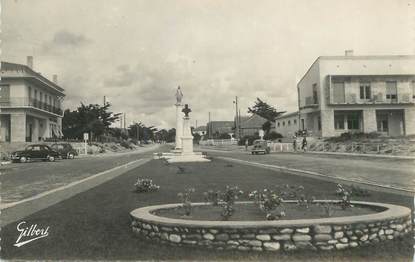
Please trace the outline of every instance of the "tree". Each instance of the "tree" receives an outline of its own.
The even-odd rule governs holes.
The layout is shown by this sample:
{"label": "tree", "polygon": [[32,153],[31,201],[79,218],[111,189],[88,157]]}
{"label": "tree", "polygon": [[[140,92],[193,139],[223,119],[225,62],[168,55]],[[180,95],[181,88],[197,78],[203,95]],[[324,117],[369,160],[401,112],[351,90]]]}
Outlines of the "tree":
{"label": "tree", "polygon": [[69,109],[65,110],[64,116],[62,122],[62,130],[65,137],[68,138],[83,139],[83,133],[88,133],[95,137],[99,137],[104,134],[109,130],[111,124],[115,122],[119,117],[120,114],[115,114],[109,111],[110,103],[106,103],[103,107],[97,104],[93,104],[85,105],[82,103],[75,111],[70,111]]}
{"label": "tree", "polygon": [[250,106],[248,109],[248,113],[251,113],[256,114],[266,119],[271,122],[275,120],[274,119],[286,111],[284,111],[278,112],[276,109],[260,99],[261,98],[257,98],[257,100],[252,108]]}
{"label": "tree", "polygon": [[257,98],[257,100],[252,108],[248,107],[248,112],[251,113],[256,114],[268,120],[264,123],[262,127],[266,134],[270,134],[269,133],[271,129],[271,122],[274,122],[276,117],[277,117],[282,114],[286,112],[284,111],[280,111],[279,113],[276,109],[260,99],[261,98]]}

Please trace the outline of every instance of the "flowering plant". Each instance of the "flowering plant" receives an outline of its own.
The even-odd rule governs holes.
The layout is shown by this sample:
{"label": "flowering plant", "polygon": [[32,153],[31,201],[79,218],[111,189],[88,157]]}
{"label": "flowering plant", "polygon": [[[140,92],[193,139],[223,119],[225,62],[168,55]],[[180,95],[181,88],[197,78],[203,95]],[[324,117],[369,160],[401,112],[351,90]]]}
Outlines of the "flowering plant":
{"label": "flowering plant", "polygon": [[243,191],[241,190],[236,186],[226,186],[226,188],[224,192],[210,190],[204,193],[205,199],[208,202],[212,203],[213,206],[218,206],[219,204],[222,208],[222,212],[221,215],[224,220],[226,220],[234,214],[234,205],[235,201],[239,198],[239,196],[243,194]]}
{"label": "flowering plant", "polygon": [[182,193],[183,192],[178,193],[178,197],[179,197],[182,203],[182,207],[184,211],[186,216],[190,216],[192,208],[191,203],[191,197],[195,190],[194,188],[188,188]]}
{"label": "flowering plant", "polygon": [[152,179],[144,178],[138,178],[137,182],[134,184],[136,188],[136,192],[147,192],[156,191],[161,187],[153,183]]}
{"label": "flowering plant", "polygon": [[337,188],[336,193],[341,196],[341,200],[340,204],[343,210],[349,207],[352,207],[351,202],[350,204],[351,198],[351,192],[350,192],[344,188],[341,184],[337,184]]}
{"label": "flowering plant", "polygon": [[259,206],[260,210],[266,213],[266,216],[267,220],[275,220],[285,216],[285,211],[281,210],[283,211],[278,212],[276,208],[283,206],[283,199],[279,193],[278,195],[278,192],[268,189],[263,189],[262,191],[258,191],[256,190],[249,193],[249,198],[254,200],[255,203]]}

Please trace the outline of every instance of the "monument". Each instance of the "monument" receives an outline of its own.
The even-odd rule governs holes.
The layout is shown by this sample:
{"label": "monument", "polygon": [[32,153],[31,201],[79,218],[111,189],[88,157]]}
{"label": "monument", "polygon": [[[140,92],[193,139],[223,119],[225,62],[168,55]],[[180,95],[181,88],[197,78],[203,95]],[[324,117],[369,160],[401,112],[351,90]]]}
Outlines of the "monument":
{"label": "monument", "polygon": [[175,103],[176,109],[176,127],[175,146],[175,150],[180,151],[182,148],[182,140],[181,136],[183,132],[182,110],[182,106],[181,102],[183,97],[183,94],[181,90],[180,85],[177,89],[176,94],[176,105]]}
{"label": "monument", "polygon": [[[154,157],[166,159],[169,163],[186,162],[208,162],[211,161],[204,156],[201,152],[193,152],[193,136],[191,132],[190,121],[189,113],[192,112],[187,103],[183,109],[182,102],[183,94],[179,85],[177,89],[175,97],[176,97],[176,134],[175,149],[168,153],[156,153]],[[184,113],[184,116],[181,114]]]}

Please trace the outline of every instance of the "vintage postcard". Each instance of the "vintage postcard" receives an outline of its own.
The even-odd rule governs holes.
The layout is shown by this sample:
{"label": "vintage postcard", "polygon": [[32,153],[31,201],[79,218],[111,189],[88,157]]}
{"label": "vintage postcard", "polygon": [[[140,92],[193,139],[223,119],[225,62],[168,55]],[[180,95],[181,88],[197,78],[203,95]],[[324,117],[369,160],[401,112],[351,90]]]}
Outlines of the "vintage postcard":
{"label": "vintage postcard", "polygon": [[414,261],[415,131],[415,0],[259,0],[1,0],[0,151],[0,257],[2,261],[352,261]]}

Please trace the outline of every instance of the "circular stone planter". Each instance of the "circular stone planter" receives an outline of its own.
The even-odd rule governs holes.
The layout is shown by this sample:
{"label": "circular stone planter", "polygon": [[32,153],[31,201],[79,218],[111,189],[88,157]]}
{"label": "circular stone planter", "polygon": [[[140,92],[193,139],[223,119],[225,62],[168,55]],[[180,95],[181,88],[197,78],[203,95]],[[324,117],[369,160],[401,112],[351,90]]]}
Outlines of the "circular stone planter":
{"label": "circular stone planter", "polygon": [[[306,249],[321,250],[327,250],[351,248],[394,239],[412,231],[411,209],[401,206],[379,203],[352,201],[353,205],[371,208],[375,210],[385,210],[380,212],[366,215],[326,218],[266,221],[212,221],[175,219],[158,216],[153,214],[158,210],[176,208],[182,204],[170,204],[144,207],[133,210],[130,214],[132,219],[132,229],[135,234],[151,239],[174,245],[203,246],[208,248],[266,251]],[[192,203],[192,206],[210,205],[207,203]],[[339,202],[330,200],[319,200],[315,202]],[[251,202],[237,202],[242,204]],[[289,203],[294,201],[284,201]]]}

